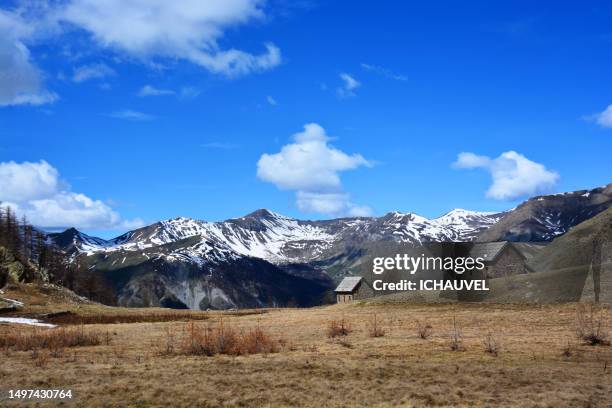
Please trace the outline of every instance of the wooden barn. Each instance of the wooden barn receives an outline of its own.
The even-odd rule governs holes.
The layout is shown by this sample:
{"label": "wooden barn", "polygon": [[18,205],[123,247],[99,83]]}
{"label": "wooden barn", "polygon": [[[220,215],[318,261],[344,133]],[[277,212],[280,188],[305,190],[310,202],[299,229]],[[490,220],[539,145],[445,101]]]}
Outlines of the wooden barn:
{"label": "wooden barn", "polygon": [[337,303],[346,303],[355,300],[368,298],[373,296],[374,292],[370,285],[362,277],[350,276],[343,279],[334,291],[336,294]]}
{"label": "wooden barn", "polygon": [[494,278],[527,273],[531,271],[526,262],[537,253],[544,246],[533,244],[504,242],[476,243],[470,250],[469,256],[475,259],[479,257],[484,259],[485,269],[483,274],[483,278]]}

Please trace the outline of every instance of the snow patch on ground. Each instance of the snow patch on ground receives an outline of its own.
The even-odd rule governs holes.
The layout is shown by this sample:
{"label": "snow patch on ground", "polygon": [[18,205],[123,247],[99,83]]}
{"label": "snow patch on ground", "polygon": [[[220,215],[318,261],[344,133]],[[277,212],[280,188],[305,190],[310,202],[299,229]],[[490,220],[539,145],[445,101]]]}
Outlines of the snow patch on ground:
{"label": "snow patch on ground", "polygon": [[0,323],[19,324],[35,326],[44,327],[56,327],[56,325],[42,322],[36,319],[25,318],[17,317],[0,317]]}

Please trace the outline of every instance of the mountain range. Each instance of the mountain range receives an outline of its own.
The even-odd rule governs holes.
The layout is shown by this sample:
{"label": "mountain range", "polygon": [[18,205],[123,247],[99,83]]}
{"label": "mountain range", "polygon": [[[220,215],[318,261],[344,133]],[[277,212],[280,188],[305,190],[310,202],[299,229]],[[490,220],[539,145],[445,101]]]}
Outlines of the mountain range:
{"label": "mountain range", "polygon": [[118,304],[128,306],[163,306],[202,309],[211,308],[254,307],[293,304],[307,306],[325,302],[334,284],[344,276],[355,273],[366,254],[386,245],[415,245],[432,242],[499,241],[547,242],[566,233],[574,226],[609,208],[612,202],[612,184],[600,188],[531,198],[509,212],[487,213],[457,209],[435,219],[428,219],[412,213],[391,212],[381,217],[358,217],[316,221],[302,221],[262,209],[241,217],[219,222],[209,222],[181,217],[155,223],[109,240],[89,236],[73,228],[48,236],[61,248],[86,267],[87,273],[98,274],[108,281]]}

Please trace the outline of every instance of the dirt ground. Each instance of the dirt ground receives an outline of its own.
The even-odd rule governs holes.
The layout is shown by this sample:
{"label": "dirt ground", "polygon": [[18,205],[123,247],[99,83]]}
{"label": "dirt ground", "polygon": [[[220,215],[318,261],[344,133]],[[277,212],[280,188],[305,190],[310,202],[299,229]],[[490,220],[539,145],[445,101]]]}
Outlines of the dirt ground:
{"label": "dirt ground", "polygon": [[[357,304],[303,309],[272,309],[256,314],[211,313],[196,320],[194,325],[215,325],[221,318],[225,325],[242,332],[258,326],[283,344],[279,352],[269,354],[196,356],[163,353],[170,338],[179,342],[191,318],[173,315],[166,321],[82,325],[83,330],[103,333],[107,340],[96,346],[72,347],[57,351],[16,351],[10,348],[0,349],[0,389],[72,389],[75,397],[69,406],[162,406],[325,407],[362,406],[385,407],[393,406],[414,407],[425,406],[612,407],[612,346],[587,346],[575,336],[577,304],[546,305],[438,304]],[[328,338],[329,322],[343,320],[352,330],[347,336]],[[454,319],[460,335],[460,351],[450,350]],[[16,331],[36,330],[25,326],[0,325],[0,336]],[[485,351],[485,339],[489,333],[497,346],[497,355]],[[371,337],[374,315],[385,336]],[[431,326],[431,337],[420,339],[417,327]],[[610,324],[611,310],[605,307],[601,312],[606,326]],[[103,307],[97,313],[118,313],[116,309]],[[145,316],[149,309],[139,309],[136,313]],[[50,405],[30,401],[27,406]],[[91,305],[79,307],[92,314]],[[0,400],[0,405],[14,403]]]}

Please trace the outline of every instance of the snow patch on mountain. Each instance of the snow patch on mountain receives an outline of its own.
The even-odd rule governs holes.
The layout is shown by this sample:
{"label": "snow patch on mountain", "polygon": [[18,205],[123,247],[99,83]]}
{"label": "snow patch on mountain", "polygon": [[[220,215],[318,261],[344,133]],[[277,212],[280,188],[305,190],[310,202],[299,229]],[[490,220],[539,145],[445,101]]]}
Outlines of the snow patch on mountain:
{"label": "snow patch on mountain", "polygon": [[80,233],[73,238],[79,251],[90,255],[99,252],[140,251],[148,257],[147,250],[172,245],[178,246],[168,251],[161,251],[155,255],[171,261],[195,263],[203,265],[207,262],[220,262],[242,256],[261,258],[277,264],[308,261],[318,259],[335,244],[352,239],[372,241],[386,239],[404,243],[419,243],[437,241],[468,241],[474,239],[479,232],[497,222],[503,214],[477,212],[458,209],[432,220],[412,213],[391,212],[382,217],[364,217],[317,221],[302,221],[266,210],[258,210],[246,216],[219,222],[207,222],[184,217],[180,217],[164,221],[130,232],[112,240],[103,240]]}

